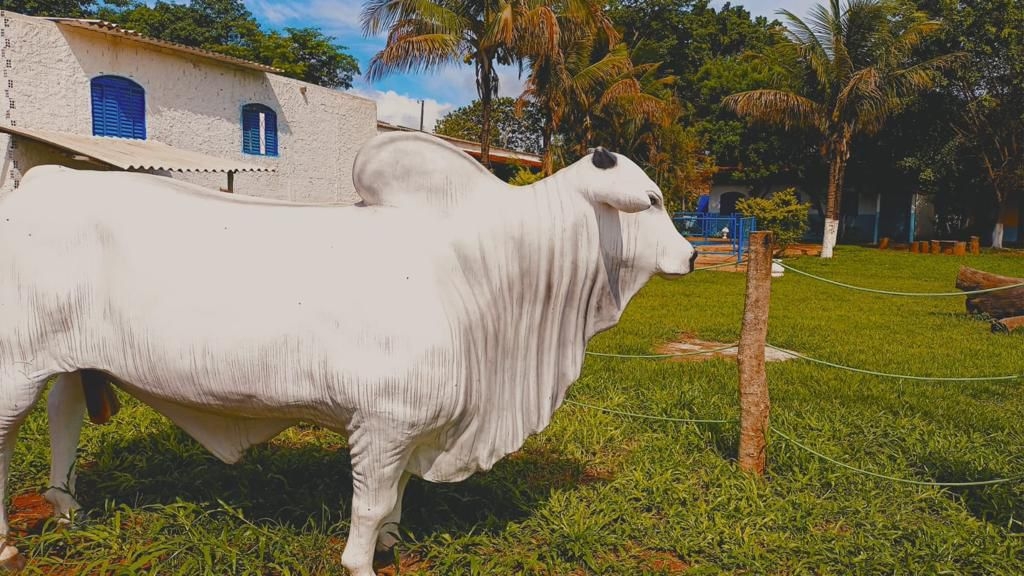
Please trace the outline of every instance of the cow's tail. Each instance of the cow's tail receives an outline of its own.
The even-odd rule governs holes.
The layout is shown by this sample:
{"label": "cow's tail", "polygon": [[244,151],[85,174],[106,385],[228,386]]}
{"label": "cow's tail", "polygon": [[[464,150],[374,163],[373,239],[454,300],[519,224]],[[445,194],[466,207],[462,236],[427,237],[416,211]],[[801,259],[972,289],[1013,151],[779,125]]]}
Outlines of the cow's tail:
{"label": "cow's tail", "polygon": [[120,409],[120,405],[113,387],[110,382],[110,377],[102,371],[89,369],[82,369],[80,374],[89,417],[92,422],[98,424],[106,424]]}

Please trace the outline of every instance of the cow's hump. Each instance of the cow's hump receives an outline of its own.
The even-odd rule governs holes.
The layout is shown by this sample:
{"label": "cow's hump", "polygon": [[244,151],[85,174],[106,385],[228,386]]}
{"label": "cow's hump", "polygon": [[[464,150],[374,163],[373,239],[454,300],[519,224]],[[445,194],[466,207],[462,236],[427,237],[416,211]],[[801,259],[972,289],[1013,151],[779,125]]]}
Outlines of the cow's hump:
{"label": "cow's hump", "polygon": [[444,212],[457,205],[468,196],[500,192],[509,186],[493,175],[468,154],[439,138],[418,132],[391,132],[376,136],[366,143],[357,154],[353,168],[353,181],[355,189],[366,205],[402,207],[431,208]]}

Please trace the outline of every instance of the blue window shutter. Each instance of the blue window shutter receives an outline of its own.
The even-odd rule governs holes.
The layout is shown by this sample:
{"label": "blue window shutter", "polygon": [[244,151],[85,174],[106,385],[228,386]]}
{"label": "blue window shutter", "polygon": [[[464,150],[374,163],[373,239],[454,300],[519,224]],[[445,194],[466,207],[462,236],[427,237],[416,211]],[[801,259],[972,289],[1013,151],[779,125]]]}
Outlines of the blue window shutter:
{"label": "blue window shutter", "polygon": [[242,114],[243,148],[243,153],[260,155],[260,134],[259,109],[253,105],[244,105]]}
{"label": "blue window shutter", "polygon": [[271,156],[278,156],[278,145],[277,128],[276,113],[269,109],[265,111],[265,147],[266,155]]}
{"label": "blue window shutter", "polygon": [[93,134],[97,136],[107,136],[138,139],[146,139],[145,108],[145,93],[143,88],[129,79],[115,76],[101,76],[92,79],[91,84],[93,127]]}
{"label": "blue window shutter", "polygon": [[[276,113],[270,108],[261,104],[247,104],[242,107],[242,144],[244,153],[255,155],[278,156],[279,152]],[[263,133],[261,133],[261,113],[263,117]],[[261,149],[261,139],[263,144]]]}

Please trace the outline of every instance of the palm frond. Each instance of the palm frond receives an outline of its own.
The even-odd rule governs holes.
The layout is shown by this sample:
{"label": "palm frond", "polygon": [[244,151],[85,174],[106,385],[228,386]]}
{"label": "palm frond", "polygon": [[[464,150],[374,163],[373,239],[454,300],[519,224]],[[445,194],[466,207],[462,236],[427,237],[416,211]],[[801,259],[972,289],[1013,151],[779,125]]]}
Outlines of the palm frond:
{"label": "palm frond", "polygon": [[434,26],[440,31],[452,33],[466,28],[467,24],[466,18],[446,5],[429,0],[367,0],[360,16],[362,31],[365,36],[375,35],[387,30],[393,29],[400,21],[408,21],[412,19]]}
{"label": "palm frond", "polygon": [[436,33],[432,34],[404,35],[399,34],[389,38],[385,48],[372,57],[367,68],[366,79],[374,81],[396,72],[404,72],[425,71],[462,60],[460,47],[461,38],[450,34]]}
{"label": "palm frond", "polygon": [[741,116],[759,122],[777,124],[789,129],[800,127],[812,127],[824,132],[827,122],[824,111],[821,105],[805,97],[789,92],[777,90],[755,90],[731,95],[723,100],[723,106]]}

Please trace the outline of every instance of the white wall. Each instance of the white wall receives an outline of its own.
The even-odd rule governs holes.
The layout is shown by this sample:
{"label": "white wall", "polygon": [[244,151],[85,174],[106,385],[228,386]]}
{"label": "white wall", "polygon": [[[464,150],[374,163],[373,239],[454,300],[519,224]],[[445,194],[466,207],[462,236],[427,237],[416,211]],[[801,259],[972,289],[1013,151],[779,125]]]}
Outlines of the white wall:
{"label": "white wall", "polygon": [[[259,71],[237,68],[212,60],[154,47],[92,31],[60,27],[51,21],[7,13],[6,37],[12,43],[6,54],[13,64],[3,82],[15,104],[10,116],[22,128],[92,134],[90,79],[107,73],[127,77],[140,84],[146,91],[147,139],[203,153],[277,168],[277,173],[240,173],[235,176],[235,193],[300,201],[356,203],[351,177],[352,160],[362,144],[376,134],[376,104],[371,100]],[[241,152],[241,108],[244,103],[263,103],[278,112],[279,157],[273,158],[246,155]],[[0,179],[0,194],[12,188],[11,161],[16,160],[22,173],[35,164],[55,161],[71,165],[64,157],[37,146],[21,146],[11,154],[6,136],[1,136],[0,154],[4,154]],[[174,176],[218,189],[226,184],[226,174],[170,174]],[[0,103],[0,109],[9,109],[10,101]]]}

